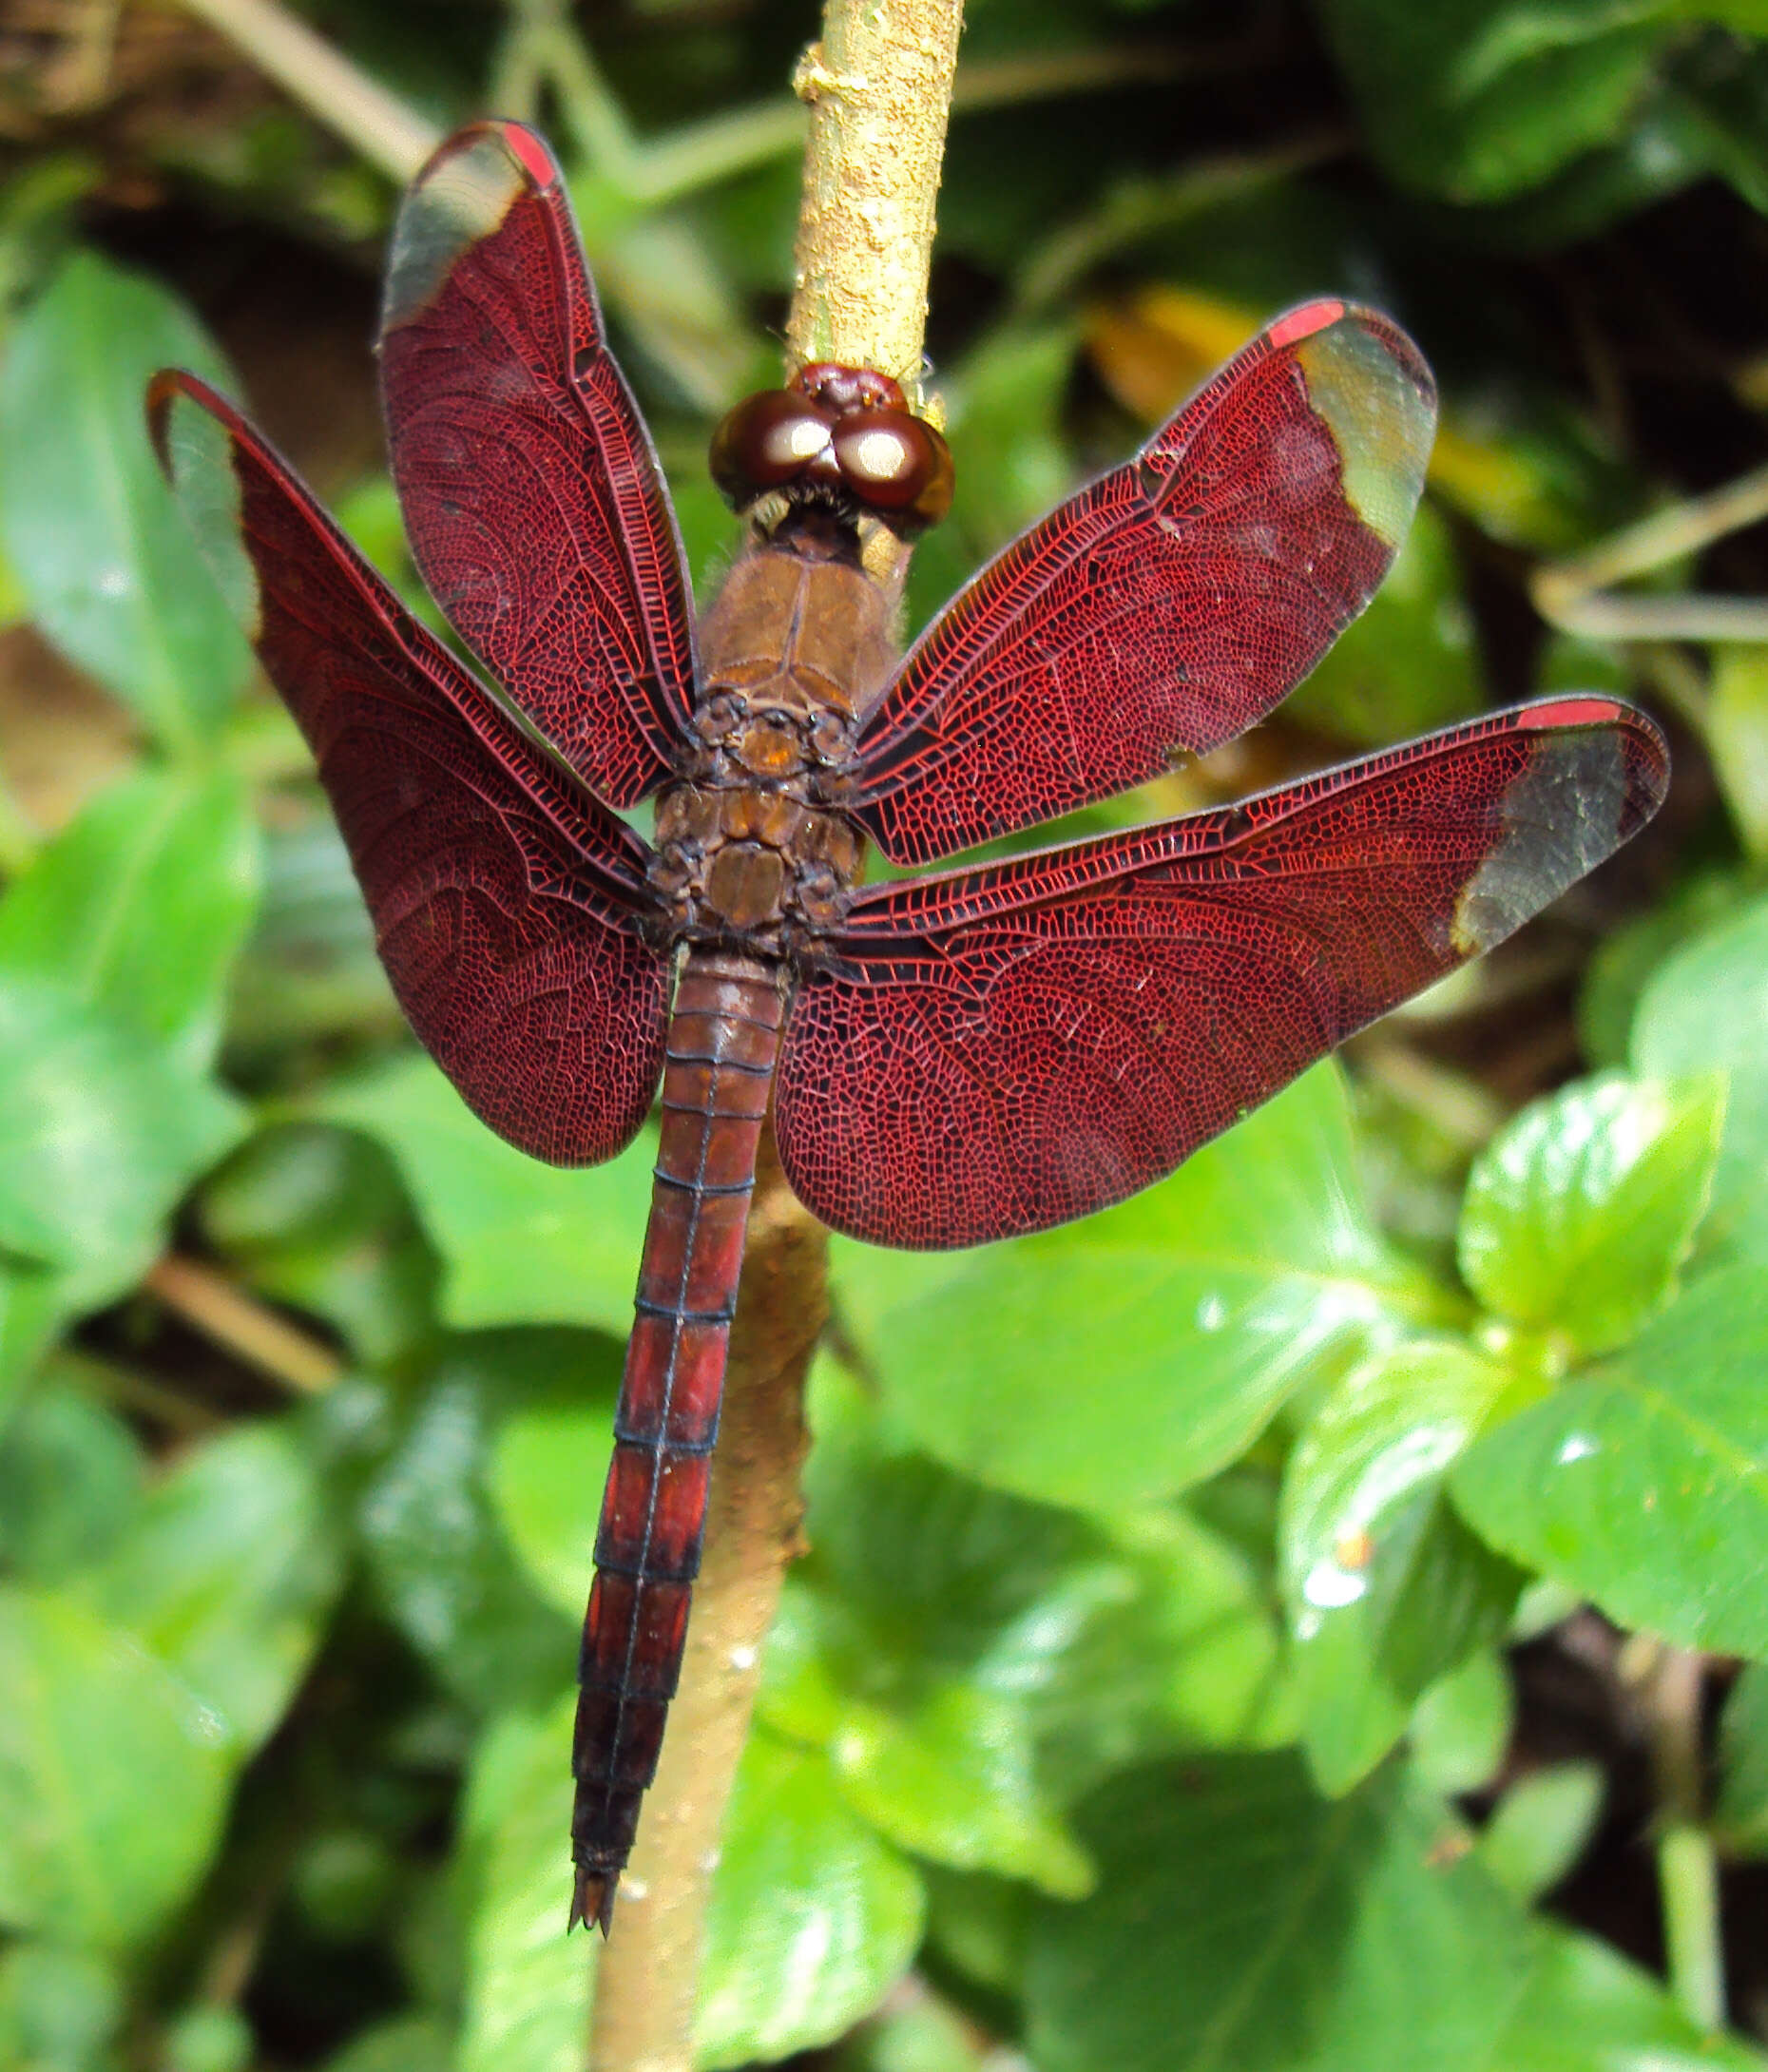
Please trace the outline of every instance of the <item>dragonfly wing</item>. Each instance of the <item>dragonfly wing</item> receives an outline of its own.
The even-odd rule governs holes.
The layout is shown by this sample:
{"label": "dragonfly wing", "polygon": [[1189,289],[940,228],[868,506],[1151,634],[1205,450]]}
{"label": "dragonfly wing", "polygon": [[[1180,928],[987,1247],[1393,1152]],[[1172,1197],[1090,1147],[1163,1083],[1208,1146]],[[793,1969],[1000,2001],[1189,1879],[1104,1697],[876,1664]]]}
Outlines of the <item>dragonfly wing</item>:
{"label": "dragonfly wing", "polygon": [[532,1155],[562,1163],[594,1162],[623,1146],[647,1113],[661,1072],[668,968],[642,932],[650,913],[644,844],[528,735],[413,617],[351,547],[279,458],[232,408],[191,374],[165,373],[149,389],[150,424],[166,471],[229,598],[313,749],[376,929],[379,952],[412,1027],[473,1109],[498,1133]]}
{"label": "dragonfly wing", "polygon": [[1406,335],[1376,313],[1331,300],[1294,310],[1259,336],[1130,461],[1085,489],[988,566],[930,625],[860,733],[845,805],[894,860],[921,864],[1048,818],[1163,774],[1182,753],[1201,753],[1238,734],[1274,707],[1311,669],[1379,585],[1412,518],[1434,430],[1435,392],[1428,368]]}
{"label": "dragonfly wing", "polygon": [[541,140],[519,124],[492,121],[463,129],[440,147],[406,195],[394,233],[380,328],[381,382],[392,466],[416,563],[451,623],[513,700],[603,798],[624,809],[669,773],[692,706],[695,673],[688,581],[679,533],[653,447],[606,339],[558,169]]}
{"label": "dragonfly wing", "polygon": [[888,884],[858,895],[820,967],[805,972],[788,1016],[777,1084],[777,1141],[797,1195],[823,1221],[873,1241],[918,1249],[964,1245],[1045,1228],[1112,1203],[1152,1182],[1353,1032],[1509,933],[1626,840],[1655,812],[1668,777],[1664,743],[1650,720],[1612,700],[1580,696],[1517,708],[1212,813],[932,879]]}

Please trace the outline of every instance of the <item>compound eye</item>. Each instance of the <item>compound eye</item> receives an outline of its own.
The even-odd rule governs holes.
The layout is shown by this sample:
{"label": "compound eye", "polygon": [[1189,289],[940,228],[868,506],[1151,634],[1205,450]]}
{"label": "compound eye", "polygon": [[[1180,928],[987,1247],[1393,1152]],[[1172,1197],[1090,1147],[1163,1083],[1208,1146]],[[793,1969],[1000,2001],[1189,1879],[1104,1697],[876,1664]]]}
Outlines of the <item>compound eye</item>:
{"label": "compound eye", "polygon": [[952,470],[950,453],[942,435],[903,409],[870,409],[843,415],[835,429],[833,446],[843,482],[858,502],[900,524],[930,525],[945,515],[951,501]]}
{"label": "compound eye", "polygon": [[758,393],[738,405],[718,427],[710,447],[710,467],[715,482],[727,500],[740,508],[769,489],[780,488],[813,470],[820,460],[831,470],[833,465],[826,460],[836,414],[828,406],[788,389]]}

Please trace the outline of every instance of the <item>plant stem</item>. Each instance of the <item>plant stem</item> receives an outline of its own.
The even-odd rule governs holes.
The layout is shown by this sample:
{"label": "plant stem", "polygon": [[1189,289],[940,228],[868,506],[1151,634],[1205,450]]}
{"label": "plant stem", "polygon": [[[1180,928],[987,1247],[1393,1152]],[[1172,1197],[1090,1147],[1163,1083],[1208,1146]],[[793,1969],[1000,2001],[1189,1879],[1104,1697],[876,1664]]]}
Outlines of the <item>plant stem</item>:
{"label": "plant stem", "polygon": [[436,127],[381,86],[296,16],[270,0],[184,0],[188,10],[228,37],[269,77],[366,159],[402,186],[411,181],[441,139]]}
{"label": "plant stem", "polygon": [[1725,2000],[1717,1856],[1703,1819],[1705,1792],[1701,1732],[1705,1664],[1700,1654],[1640,1636],[1628,1646],[1645,1657],[1636,1680],[1643,1705],[1659,1808],[1657,1857],[1668,1975],[1672,1995],[1690,2020],[1707,2033],[1719,2032],[1725,2021]]}
{"label": "plant stem", "polygon": [[[705,1913],[724,1815],[754,1705],[762,1646],[800,1533],[803,1383],[826,1311],[826,1236],[789,1193],[769,1131],[764,1133],[731,1348],[702,1565],[668,1732],[598,1976],[590,2044],[592,2072],[690,2072]],[[961,16],[960,0],[828,0],[822,43],[805,56],[798,85],[813,107],[787,341],[793,365],[822,355],[907,375],[917,388],[937,187]]]}
{"label": "plant stem", "polygon": [[175,1254],[165,1254],[144,1276],[143,1286],[196,1330],[298,1394],[321,1393],[335,1385],[344,1372],[343,1363],[332,1350],[276,1314],[213,1269]]}

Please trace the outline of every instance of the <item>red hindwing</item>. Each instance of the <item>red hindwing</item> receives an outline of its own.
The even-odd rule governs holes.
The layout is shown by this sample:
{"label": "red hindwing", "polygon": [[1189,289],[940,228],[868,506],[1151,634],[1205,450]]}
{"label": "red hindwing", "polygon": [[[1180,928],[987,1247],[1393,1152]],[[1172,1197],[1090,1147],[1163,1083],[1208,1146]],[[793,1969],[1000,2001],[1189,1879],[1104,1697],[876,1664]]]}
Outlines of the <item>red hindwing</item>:
{"label": "red hindwing", "polygon": [[1627,839],[1657,808],[1667,779],[1667,753],[1656,727],[1630,707],[1596,696],[1546,700],[1462,726],[1216,812],[932,879],[893,883],[861,893],[791,1006],[778,1069],[777,1131],[785,1172],[800,1200],[832,1226],[876,1242],[917,1248],[962,1246],[1045,1228],[1118,1201],[1156,1180],[1349,1035],[1506,936]]}
{"label": "red hindwing", "polygon": [[1258,336],[1129,462],[1105,475],[1005,550],[933,622],[862,729],[842,802],[894,861],[920,864],[1039,822],[1162,774],[1182,752],[1200,753],[1238,734],[1268,712],[1305,676],[1378,585],[1412,521],[1434,426],[1435,387],[1412,341],[1380,315],[1332,300],[1295,310]]}
{"label": "red hindwing", "polygon": [[392,244],[381,319],[381,381],[392,466],[415,559],[428,585],[458,632],[507,692],[605,800],[625,809],[655,787],[671,770],[696,693],[690,591],[678,530],[651,442],[607,343],[558,170],[541,139],[517,123],[479,123],[452,136],[430,161],[402,203]]}
{"label": "red hindwing", "polygon": [[526,733],[409,613],[332,525],[277,454],[230,406],[191,374],[162,374],[149,390],[150,419],[162,460],[221,583],[313,749],[376,930],[378,950],[411,1026],[472,1108],[498,1133],[532,1155],[565,1164],[611,1156],[636,1132],[654,1097],[662,1063],[669,967],[640,931],[650,913],[644,844]]}

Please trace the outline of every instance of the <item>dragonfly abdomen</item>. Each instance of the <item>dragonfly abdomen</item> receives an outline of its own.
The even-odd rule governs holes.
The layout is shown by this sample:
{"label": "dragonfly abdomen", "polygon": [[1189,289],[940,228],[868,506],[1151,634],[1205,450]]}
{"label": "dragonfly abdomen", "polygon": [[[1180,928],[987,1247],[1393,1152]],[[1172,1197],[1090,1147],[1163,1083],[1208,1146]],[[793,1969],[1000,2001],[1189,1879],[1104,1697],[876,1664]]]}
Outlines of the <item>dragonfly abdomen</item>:
{"label": "dragonfly abdomen", "polygon": [[781,1002],[776,967],[759,958],[696,950],[685,959],[669,1028],[656,1180],[596,1548],[597,1572],[586,1619],[574,1746],[573,1858],[577,1872],[571,1920],[608,1925],[616,1882],[632,1847],[642,1795],[652,1780],[682,1656],[692,1583],[699,1570],[710,1473],[757,1153],[778,1040]]}

